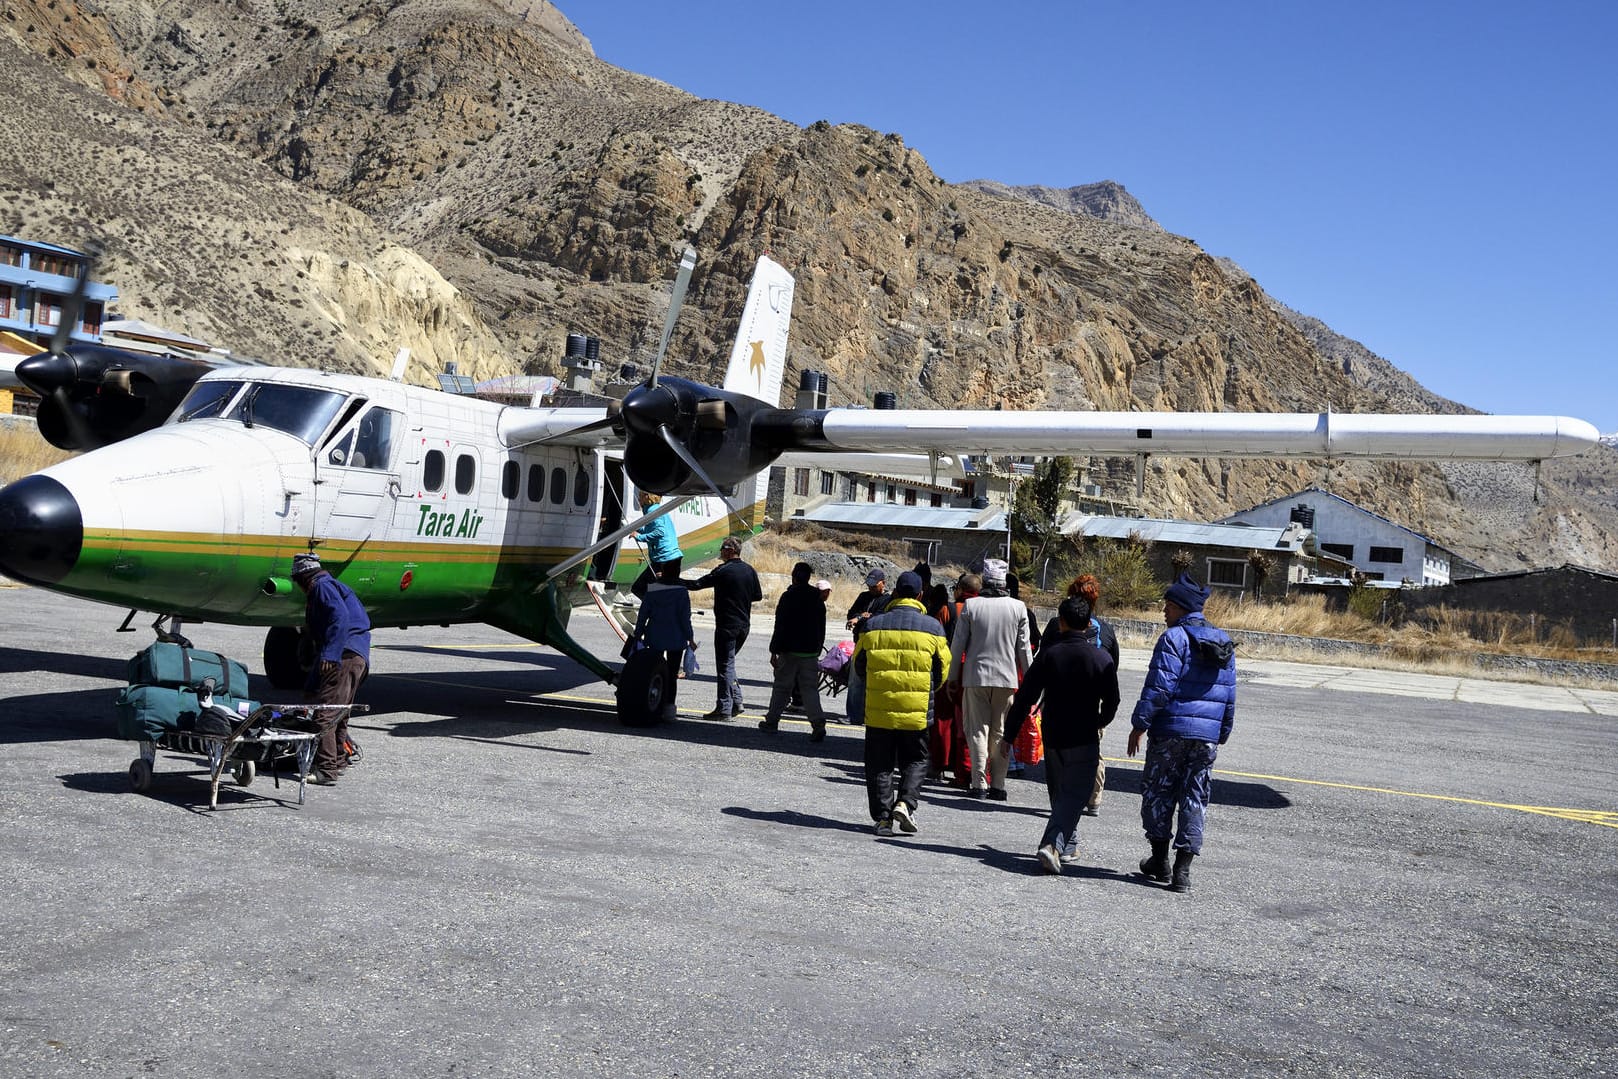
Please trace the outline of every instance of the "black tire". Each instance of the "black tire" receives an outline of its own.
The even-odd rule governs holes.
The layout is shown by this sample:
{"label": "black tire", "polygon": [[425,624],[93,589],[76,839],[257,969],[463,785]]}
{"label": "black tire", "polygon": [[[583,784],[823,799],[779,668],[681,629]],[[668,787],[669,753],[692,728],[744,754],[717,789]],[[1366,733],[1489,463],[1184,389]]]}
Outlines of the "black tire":
{"label": "black tire", "polygon": [[307,670],[301,660],[302,631],[295,627],[273,627],[266,634],[263,652],[264,669],[266,676],[274,688],[285,691],[303,689]]}
{"label": "black tire", "polygon": [[660,722],[665,706],[673,700],[673,688],[664,654],[647,648],[631,654],[618,679],[616,695],[618,719],[626,726],[650,726]]}

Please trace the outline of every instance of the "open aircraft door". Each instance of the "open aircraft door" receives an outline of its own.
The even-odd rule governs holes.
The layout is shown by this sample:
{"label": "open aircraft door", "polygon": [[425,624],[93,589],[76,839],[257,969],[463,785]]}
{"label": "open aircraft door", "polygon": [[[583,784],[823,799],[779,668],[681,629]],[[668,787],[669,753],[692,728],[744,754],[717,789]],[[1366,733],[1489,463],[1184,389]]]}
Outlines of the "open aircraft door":
{"label": "open aircraft door", "polygon": [[317,481],[315,539],[319,542],[338,541],[360,544],[360,554],[368,541],[380,542],[388,532],[401,491],[401,476],[396,463],[403,456],[404,418],[398,411],[372,404],[316,450],[315,463]]}

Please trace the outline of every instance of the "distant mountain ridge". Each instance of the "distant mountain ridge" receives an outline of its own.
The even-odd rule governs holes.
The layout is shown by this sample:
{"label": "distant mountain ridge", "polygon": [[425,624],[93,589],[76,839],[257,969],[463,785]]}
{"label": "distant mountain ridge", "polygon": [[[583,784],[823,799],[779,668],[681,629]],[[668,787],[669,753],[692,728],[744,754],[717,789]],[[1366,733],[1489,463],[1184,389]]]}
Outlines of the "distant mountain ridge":
{"label": "distant mountain ridge", "polygon": [[[704,99],[602,62],[560,9],[542,0],[396,0],[392,3],[198,0],[177,8],[141,0],[12,0],[0,25],[0,69],[24,124],[0,125],[0,231],[71,244],[99,234],[109,243],[103,274],[120,287],[123,311],[273,361],[384,374],[398,345],[411,345],[420,382],[452,360],[474,376],[555,371],[569,329],[600,336],[607,368],[645,357],[657,335],[676,252],[691,243],[702,256],[668,357],[675,374],[719,378],[754,259],[767,251],[798,277],[788,378],[809,367],[830,373],[833,403],[868,402],[877,390],[896,390],[903,406],[1314,411],[1465,410],[1429,393],[1387,361],[1278,302],[1237,265],[1165,230],[1115,181],[1064,188],[944,182],[899,134],[821,122],[801,128],[752,106]],[[1545,466],[1151,460],[1145,490],[1157,512],[1207,519],[1314,484],[1331,489],[1494,568],[1567,561],[1618,567],[1618,454],[1609,449]],[[1133,486],[1132,461],[1089,461],[1099,482]]]}

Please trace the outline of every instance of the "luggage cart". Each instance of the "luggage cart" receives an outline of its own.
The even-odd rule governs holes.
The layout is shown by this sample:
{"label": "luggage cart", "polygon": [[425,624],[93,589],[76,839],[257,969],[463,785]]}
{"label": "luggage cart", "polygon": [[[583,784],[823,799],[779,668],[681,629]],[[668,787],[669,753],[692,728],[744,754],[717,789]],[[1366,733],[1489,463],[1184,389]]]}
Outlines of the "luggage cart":
{"label": "luggage cart", "polygon": [[216,809],[219,784],[228,767],[238,785],[244,787],[252,784],[262,766],[268,768],[278,789],[280,778],[278,764],[293,763],[298,786],[298,804],[304,804],[308,774],[318,739],[318,714],[323,711],[340,711],[347,714],[369,710],[367,705],[265,704],[244,717],[213,703],[210,697],[201,703],[207,712],[232,724],[228,733],[169,730],[156,739],[139,741],[140,756],[129,764],[131,787],[139,793],[151,789],[157,751],[206,756],[210,763],[210,810]]}

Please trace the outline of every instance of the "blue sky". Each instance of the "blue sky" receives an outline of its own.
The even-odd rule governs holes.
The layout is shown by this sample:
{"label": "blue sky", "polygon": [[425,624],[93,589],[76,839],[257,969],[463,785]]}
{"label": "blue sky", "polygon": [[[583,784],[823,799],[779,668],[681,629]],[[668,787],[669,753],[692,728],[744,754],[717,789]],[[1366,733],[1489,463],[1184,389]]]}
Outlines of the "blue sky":
{"label": "blue sky", "polygon": [[1111,178],[1124,185],[1163,226],[1243,265],[1274,297],[1368,346],[1437,392],[1486,411],[1574,415],[1618,432],[1618,37],[1618,3],[1225,3],[955,2],[951,0],[806,0],[772,5],[726,0],[558,0],[603,60],[704,96],[757,106],[798,124],[854,122],[901,135],[949,182],[980,178],[1063,187]]}

